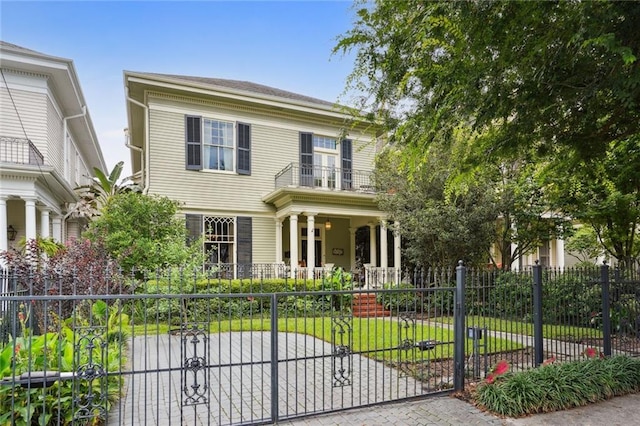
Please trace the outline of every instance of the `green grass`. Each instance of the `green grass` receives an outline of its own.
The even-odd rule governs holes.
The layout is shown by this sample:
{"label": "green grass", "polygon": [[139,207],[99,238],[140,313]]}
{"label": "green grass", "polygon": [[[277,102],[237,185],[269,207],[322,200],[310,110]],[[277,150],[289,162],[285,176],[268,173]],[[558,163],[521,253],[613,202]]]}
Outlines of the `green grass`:
{"label": "green grass", "polygon": [[[395,361],[415,358],[446,359],[453,357],[453,330],[448,326],[440,326],[436,324],[419,323],[408,327],[403,327],[401,322],[395,320],[366,318],[353,318],[350,324],[351,332],[340,333],[345,327],[333,329],[331,317],[317,317],[313,318],[278,318],[278,330],[284,332],[300,333],[313,336],[328,342],[348,345],[353,352],[363,354],[379,360]],[[271,325],[268,318],[257,318],[255,319],[235,319],[209,323],[209,332],[216,333],[234,331],[271,331]],[[133,334],[137,336],[155,334],[164,334],[177,327],[171,327],[165,324],[139,325],[133,327]],[[414,348],[408,350],[388,349],[386,348],[396,348],[406,339],[416,342],[427,340],[434,340],[440,342],[433,350],[424,351]],[[496,352],[500,352],[521,349],[523,345],[508,340],[490,338],[486,346]],[[467,356],[471,354],[472,341],[467,338],[466,347]]]}
{"label": "green grass", "polygon": [[[533,336],[533,322],[516,321],[475,315],[466,317],[466,327],[474,326],[483,328],[485,327],[490,331],[496,331],[524,335],[529,336]],[[593,328],[572,326],[543,324],[543,337],[550,339],[564,339],[573,337],[588,336],[594,338],[602,338],[602,331]],[[432,320],[448,324],[453,324],[453,317],[439,317]]]}

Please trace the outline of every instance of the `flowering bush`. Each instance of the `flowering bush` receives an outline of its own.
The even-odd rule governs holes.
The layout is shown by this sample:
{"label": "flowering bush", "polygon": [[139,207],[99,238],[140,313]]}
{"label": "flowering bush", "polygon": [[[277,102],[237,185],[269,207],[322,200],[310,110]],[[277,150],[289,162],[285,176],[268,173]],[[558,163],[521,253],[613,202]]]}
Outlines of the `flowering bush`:
{"label": "flowering bush", "polygon": [[530,414],[562,410],[608,399],[614,396],[640,391],[640,359],[624,356],[618,356],[601,359],[595,351],[588,350],[585,355],[594,355],[585,360],[554,364],[551,357],[546,366],[512,374],[502,374],[497,381],[495,372],[501,371],[496,368],[491,382],[487,381],[476,388],[473,398],[477,404],[496,414],[512,417],[518,417]]}
{"label": "flowering bush", "polygon": [[487,375],[485,379],[485,384],[493,384],[498,376],[501,376],[508,372],[510,366],[506,360],[502,360],[497,363]]}

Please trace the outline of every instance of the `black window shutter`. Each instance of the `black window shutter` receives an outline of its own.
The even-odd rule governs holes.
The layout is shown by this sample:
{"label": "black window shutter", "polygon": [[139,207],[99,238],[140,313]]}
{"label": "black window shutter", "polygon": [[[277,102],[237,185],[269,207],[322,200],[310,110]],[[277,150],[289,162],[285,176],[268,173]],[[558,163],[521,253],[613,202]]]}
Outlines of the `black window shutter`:
{"label": "black window shutter", "polygon": [[237,173],[243,175],[251,175],[251,157],[250,153],[251,145],[251,128],[249,124],[241,123],[237,123]]}
{"label": "black window shutter", "polygon": [[202,137],[201,122],[201,117],[195,116],[185,116],[185,128],[186,150],[186,169],[191,170],[202,170],[202,150],[201,141]]}
{"label": "black window shutter", "polygon": [[185,220],[187,231],[187,244],[189,245],[201,238],[203,234],[203,219],[202,215],[186,214],[185,216]]}
{"label": "black window shutter", "polygon": [[237,248],[238,278],[247,278],[251,276],[252,254],[252,217],[237,217]]}
{"label": "black window shutter", "polygon": [[352,140],[348,139],[344,139],[341,143],[341,150],[342,172],[342,189],[352,189],[353,185],[352,170]]}
{"label": "black window shutter", "polygon": [[300,186],[313,186],[313,133],[304,133],[300,132]]}

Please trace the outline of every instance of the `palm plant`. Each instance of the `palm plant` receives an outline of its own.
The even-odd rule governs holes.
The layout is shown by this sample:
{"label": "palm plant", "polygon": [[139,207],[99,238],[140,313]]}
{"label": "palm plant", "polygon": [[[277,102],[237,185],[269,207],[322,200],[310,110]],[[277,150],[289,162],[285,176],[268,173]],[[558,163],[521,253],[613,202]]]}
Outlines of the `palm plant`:
{"label": "palm plant", "polygon": [[130,178],[125,178],[122,182],[118,183],[123,169],[124,162],[120,161],[114,167],[108,176],[98,168],[93,168],[94,176],[91,184],[80,186],[75,189],[80,198],[79,202],[75,205],[75,216],[91,218],[99,215],[103,206],[106,205],[110,198],[118,194],[131,191],[137,192],[140,190],[137,184],[128,181]]}

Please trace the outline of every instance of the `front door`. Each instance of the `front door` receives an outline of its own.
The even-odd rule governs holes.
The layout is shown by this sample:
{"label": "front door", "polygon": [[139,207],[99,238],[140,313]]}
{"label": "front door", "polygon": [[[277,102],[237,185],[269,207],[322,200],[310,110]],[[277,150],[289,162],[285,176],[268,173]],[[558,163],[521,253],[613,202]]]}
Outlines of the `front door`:
{"label": "front door", "polygon": [[[315,240],[315,263],[313,266],[318,267],[322,266],[322,240]],[[307,256],[307,240],[301,240],[301,257],[304,261],[308,268],[311,266],[308,261]]]}

